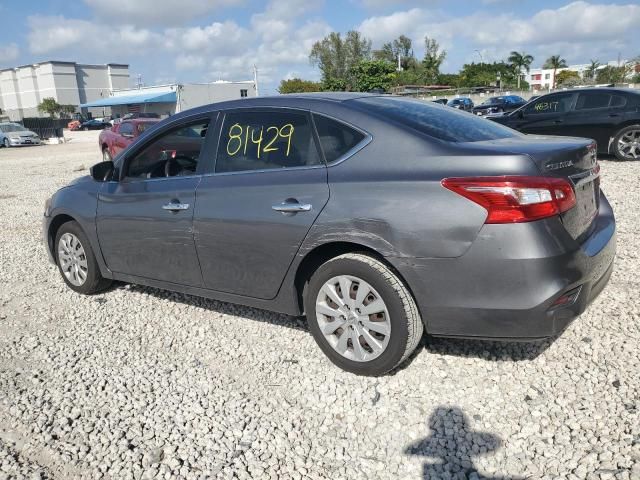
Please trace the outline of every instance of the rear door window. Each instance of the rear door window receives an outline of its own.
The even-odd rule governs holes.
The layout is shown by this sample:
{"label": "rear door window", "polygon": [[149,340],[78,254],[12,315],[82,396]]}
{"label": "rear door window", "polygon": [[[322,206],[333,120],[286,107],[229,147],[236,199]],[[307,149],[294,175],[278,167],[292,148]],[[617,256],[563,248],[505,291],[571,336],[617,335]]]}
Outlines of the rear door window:
{"label": "rear door window", "polygon": [[290,168],[314,166],[322,163],[314,137],[309,116],[306,112],[290,111],[286,110],[262,111],[247,110],[227,113],[222,126],[216,160],[215,173],[222,173]]}
{"label": "rear door window", "polygon": [[626,99],[624,96],[620,95],[612,95],[610,105],[608,106],[613,107],[622,107],[626,105]]}
{"label": "rear door window", "polygon": [[443,108],[430,102],[398,97],[386,96],[388,97],[370,97],[351,100],[346,102],[376,116],[413,129],[437,139],[452,142],[469,142],[489,140],[519,136],[518,132],[494,122],[481,118],[453,108]]}
{"label": "rear door window", "polygon": [[576,104],[575,110],[588,110],[593,109],[604,108],[608,107],[611,99],[611,94],[602,92],[580,92]]}
{"label": "rear door window", "polygon": [[365,134],[343,123],[319,114],[313,114],[314,121],[324,155],[328,164],[334,162],[347,154],[366,138]]}

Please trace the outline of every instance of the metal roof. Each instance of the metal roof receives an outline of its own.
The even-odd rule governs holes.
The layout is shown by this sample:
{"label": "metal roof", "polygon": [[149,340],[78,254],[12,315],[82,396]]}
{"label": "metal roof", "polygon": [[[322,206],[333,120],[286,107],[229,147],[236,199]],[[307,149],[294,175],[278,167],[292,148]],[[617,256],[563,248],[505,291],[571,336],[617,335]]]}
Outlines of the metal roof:
{"label": "metal roof", "polygon": [[175,103],[177,100],[177,95],[175,91],[173,92],[156,92],[144,93],[133,95],[113,96],[79,105],[81,107],[102,107],[120,105],[142,104],[149,103]]}

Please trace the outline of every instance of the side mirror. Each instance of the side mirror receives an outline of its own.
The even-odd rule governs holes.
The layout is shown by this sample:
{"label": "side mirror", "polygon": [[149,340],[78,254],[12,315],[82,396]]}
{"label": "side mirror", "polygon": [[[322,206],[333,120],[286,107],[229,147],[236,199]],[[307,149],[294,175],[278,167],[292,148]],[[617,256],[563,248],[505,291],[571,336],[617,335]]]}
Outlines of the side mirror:
{"label": "side mirror", "polygon": [[517,111],[517,116],[519,119],[523,119],[524,117],[524,111],[525,110],[521,109]]}
{"label": "side mirror", "polygon": [[92,177],[95,181],[101,182],[110,181],[115,168],[113,161],[104,161],[94,165],[90,169],[90,173]]}

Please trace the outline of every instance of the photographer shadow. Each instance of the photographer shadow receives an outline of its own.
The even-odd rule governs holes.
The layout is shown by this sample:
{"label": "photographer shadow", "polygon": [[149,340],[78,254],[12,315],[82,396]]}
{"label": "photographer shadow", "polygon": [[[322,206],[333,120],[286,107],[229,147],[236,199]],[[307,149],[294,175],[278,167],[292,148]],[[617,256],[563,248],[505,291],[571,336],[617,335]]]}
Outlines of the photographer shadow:
{"label": "photographer shadow", "polygon": [[423,467],[423,480],[453,479],[458,480],[524,480],[525,477],[515,477],[507,475],[487,476],[480,474],[474,464],[473,457],[489,454],[498,450],[503,442],[497,435],[488,432],[474,431],[463,411],[457,407],[446,407],[440,406],[430,416],[428,425],[431,432],[429,436],[406,447],[404,453],[428,458]]}

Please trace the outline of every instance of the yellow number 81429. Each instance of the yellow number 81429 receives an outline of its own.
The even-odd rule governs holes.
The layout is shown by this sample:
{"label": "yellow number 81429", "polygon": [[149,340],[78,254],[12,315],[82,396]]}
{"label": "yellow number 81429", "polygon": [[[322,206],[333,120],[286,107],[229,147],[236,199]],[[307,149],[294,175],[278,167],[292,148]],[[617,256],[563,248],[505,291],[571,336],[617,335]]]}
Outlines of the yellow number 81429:
{"label": "yellow number 81429", "polygon": [[[229,156],[233,156],[237,154],[242,150],[245,156],[250,143],[255,144],[257,148],[257,158],[259,159],[262,153],[276,151],[280,148],[272,145],[280,138],[287,139],[287,146],[285,156],[289,156],[291,148],[291,142],[295,129],[292,124],[286,124],[279,127],[275,126],[270,126],[266,128],[266,139],[263,138],[264,126],[262,126],[258,129],[247,125],[243,126],[237,123],[229,127],[226,151]],[[263,147],[263,139],[266,143]]]}

